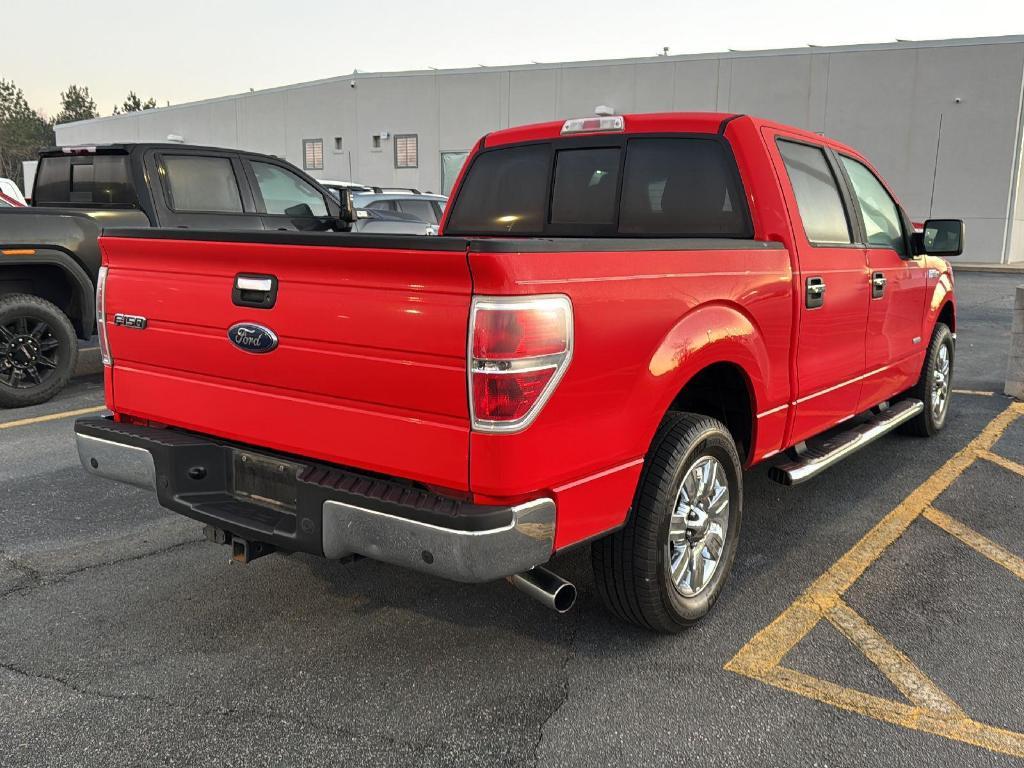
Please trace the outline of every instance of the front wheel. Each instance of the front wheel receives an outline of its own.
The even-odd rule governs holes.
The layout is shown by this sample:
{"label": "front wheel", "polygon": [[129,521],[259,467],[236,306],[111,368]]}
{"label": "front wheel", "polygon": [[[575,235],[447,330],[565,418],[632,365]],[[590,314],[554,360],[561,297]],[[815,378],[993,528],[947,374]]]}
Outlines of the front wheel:
{"label": "front wheel", "polygon": [[0,298],[0,407],[19,407],[38,404],[49,400],[64,388],[72,375],[77,357],[77,342],[74,329],[66,315],[52,303],[33,295],[13,294]]}
{"label": "front wheel", "polygon": [[609,610],[624,620],[659,632],[675,633],[693,624],[708,612],[721,593],[735,557],[742,515],[742,467],[735,444],[725,425],[709,416],[688,413],[672,413],[662,422],[647,457],[626,527],[592,544],[592,560],[597,588]]}
{"label": "front wheel", "polygon": [[919,380],[913,389],[907,393],[910,397],[921,400],[925,409],[917,416],[902,426],[901,430],[907,434],[925,437],[934,435],[944,427],[950,404],[954,356],[954,346],[952,334],[945,324],[937,323],[934,329]]}

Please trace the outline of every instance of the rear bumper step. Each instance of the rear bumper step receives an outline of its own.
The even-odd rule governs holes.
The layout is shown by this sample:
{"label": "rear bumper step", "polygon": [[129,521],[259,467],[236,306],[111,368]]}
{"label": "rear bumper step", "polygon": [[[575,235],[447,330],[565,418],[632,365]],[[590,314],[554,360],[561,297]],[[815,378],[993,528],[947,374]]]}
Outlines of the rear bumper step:
{"label": "rear bumper step", "polygon": [[[162,506],[229,533],[244,542],[260,542],[285,551],[299,551],[335,559],[359,555],[458,581],[483,582],[516,574],[549,561],[554,546],[555,503],[547,497],[512,506],[484,506],[436,494],[406,482],[256,451],[182,431],[118,424],[107,418],[82,418],[75,425],[77,447],[83,467],[92,474],[155,491]],[[264,499],[247,485],[244,494],[235,487],[250,480],[235,481],[236,460],[243,455],[282,472],[260,487],[273,497]]]}
{"label": "rear bumper step", "polygon": [[924,407],[922,401],[909,399],[897,402],[864,422],[846,431],[822,439],[809,442],[806,449],[796,460],[772,466],[769,471],[769,478],[784,485],[796,485],[810,479],[921,413]]}

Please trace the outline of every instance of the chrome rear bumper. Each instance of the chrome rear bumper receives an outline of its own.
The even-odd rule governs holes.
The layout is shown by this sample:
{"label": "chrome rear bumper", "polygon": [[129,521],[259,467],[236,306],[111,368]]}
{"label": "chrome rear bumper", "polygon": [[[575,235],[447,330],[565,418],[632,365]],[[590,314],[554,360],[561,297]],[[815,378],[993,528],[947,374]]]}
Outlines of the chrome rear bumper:
{"label": "chrome rear bumper", "polygon": [[297,502],[292,510],[266,506],[232,494],[232,445],[182,431],[116,424],[109,419],[83,418],[75,426],[77,446],[82,466],[94,475],[155,491],[162,506],[249,541],[263,542],[284,550],[301,551],[336,559],[355,554],[461,582],[483,582],[517,574],[549,561],[554,547],[556,508],[552,498],[540,498],[508,507],[479,505],[434,494],[406,483],[321,465],[296,463],[293,457],[275,457],[296,467]]}

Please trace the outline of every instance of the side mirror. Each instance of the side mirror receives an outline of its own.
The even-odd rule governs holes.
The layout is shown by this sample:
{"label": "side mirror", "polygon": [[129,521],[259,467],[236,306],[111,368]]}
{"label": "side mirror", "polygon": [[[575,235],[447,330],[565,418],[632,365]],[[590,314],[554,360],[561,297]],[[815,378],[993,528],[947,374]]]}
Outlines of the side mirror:
{"label": "side mirror", "polygon": [[344,222],[350,225],[356,220],[356,213],[352,193],[350,189],[340,190],[339,200],[340,208],[339,219]]}
{"label": "side mirror", "polygon": [[923,254],[947,257],[962,255],[964,243],[964,224],[962,220],[956,219],[928,219],[924,224],[922,231],[914,234],[914,250],[916,254]]}

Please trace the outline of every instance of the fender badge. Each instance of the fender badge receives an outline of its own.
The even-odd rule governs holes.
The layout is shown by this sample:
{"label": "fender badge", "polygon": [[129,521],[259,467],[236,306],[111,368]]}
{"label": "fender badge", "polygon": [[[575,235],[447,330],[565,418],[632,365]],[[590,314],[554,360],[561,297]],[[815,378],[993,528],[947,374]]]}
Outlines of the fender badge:
{"label": "fender badge", "polygon": [[241,322],[232,326],[227,330],[227,335],[232,344],[244,351],[256,354],[264,354],[272,351],[278,346],[278,337],[271,329],[256,323]]}
{"label": "fender badge", "polygon": [[129,328],[137,329],[141,330],[146,328],[148,323],[147,318],[142,316],[127,315],[120,313],[114,314],[114,325]]}

